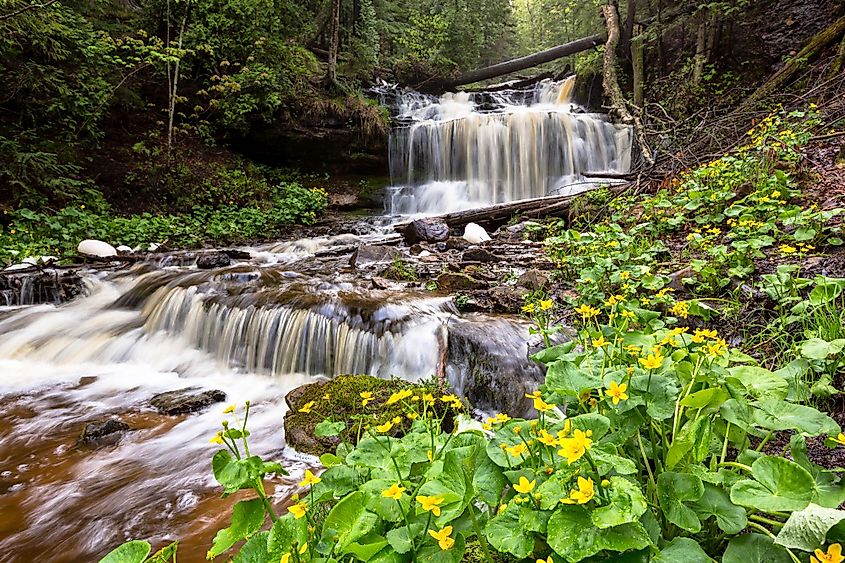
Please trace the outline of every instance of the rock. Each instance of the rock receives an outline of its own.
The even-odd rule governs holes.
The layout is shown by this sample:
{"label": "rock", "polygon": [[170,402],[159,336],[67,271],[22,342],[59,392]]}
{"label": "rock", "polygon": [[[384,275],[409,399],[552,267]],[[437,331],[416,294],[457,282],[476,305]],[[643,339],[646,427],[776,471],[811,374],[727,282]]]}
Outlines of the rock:
{"label": "rock", "polygon": [[129,247],[125,245],[121,245],[116,248],[116,249],[119,254],[126,254],[131,253],[133,252],[132,248]]}
{"label": "rock", "polygon": [[524,303],[524,298],[530,291],[524,287],[506,286],[498,286],[493,288],[489,291],[489,295],[492,307],[495,312],[503,313],[518,314]]}
{"label": "rock", "polygon": [[111,245],[102,241],[90,239],[87,239],[80,242],[77,248],[77,252],[82,255],[101,258],[105,258],[117,256],[117,250]]}
{"label": "rock", "polygon": [[691,267],[687,267],[670,274],[669,273],[670,281],[668,286],[676,290],[677,291],[681,291],[685,290],[685,286],[683,280],[685,278],[692,276],[694,272]]}
{"label": "rock", "polygon": [[223,252],[210,252],[202,254],[197,258],[196,263],[197,268],[202,269],[210,269],[224,267],[230,265],[231,261],[230,256]]}
{"label": "rock", "polygon": [[23,262],[21,263],[13,264],[3,269],[4,272],[12,272],[22,270],[27,270],[35,267],[33,264]]}
{"label": "rock", "polygon": [[479,244],[491,240],[491,238],[485,229],[476,223],[470,223],[466,225],[463,237],[465,240],[471,244]]}
{"label": "rock", "polygon": [[519,234],[524,232],[527,228],[532,227],[530,228],[541,227],[540,223],[533,221],[525,221],[506,227],[507,231],[512,234]]}
{"label": "rock", "polygon": [[203,391],[198,388],[186,388],[184,389],[166,392],[155,395],[150,399],[150,404],[162,414],[173,415],[195,412],[203,409],[215,403],[221,402],[226,399],[226,393],[220,390],[207,390]]}
{"label": "rock", "polygon": [[420,242],[445,242],[449,237],[449,227],[444,223],[438,219],[417,219],[408,224],[403,232],[403,236],[406,244],[411,245]]}
{"label": "rock", "polygon": [[517,286],[525,288],[533,291],[537,291],[542,289],[548,285],[550,280],[548,275],[540,270],[536,269],[530,269],[520,276],[517,281]]}
{"label": "rock", "polygon": [[441,250],[440,246],[444,243],[438,243],[438,250],[442,251],[445,250],[466,250],[471,244],[462,238],[458,237],[451,237],[445,244],[443,249]]}
{"label": "rock", "polygon": [[443,273],[437,279],[438,287],[442,290],[451,292],[468,290],[483,289],[487,284],[474,278],[464,273]]}
{"label": "rock", "polygon": [[156,243],[149,243],[147,249],[148,251],[153,252],[157,251],[161,246],[160,244]]}
{"label": "rock", "polygon": [[350,259],[350,264],[354,267],[359,268],[365,266],[390,263],[401,256],[400,251],[394,247],[390,246],[360,245],[353,253]]}
{"label": "rock", "polygon": [[462,260],[465,261],[481,262],[486,263],[499,261],[499,257],[484,248],[475,247],[467,250],[462,254]]}
{"label": "rock", "polygon": [[130,426],[122,421],[110,418],[110,419],[97,420],[86,424],[79,438],[79,442],[84,443],[102,442],[105,441],[113,442],[119,439],[118,434],[130,430]]}
{"label": "rock", "polygon": [[431,252],[430,252],[426,250],[422,250],[418,255],[418,257],[423,258],[425,258],[431,256]]}
{"label": "rock", "polygon": [[249,260],[252,256],[249,252],[241,250],[233,249],[226,249],[221,251],[228,256],[233,260]]}

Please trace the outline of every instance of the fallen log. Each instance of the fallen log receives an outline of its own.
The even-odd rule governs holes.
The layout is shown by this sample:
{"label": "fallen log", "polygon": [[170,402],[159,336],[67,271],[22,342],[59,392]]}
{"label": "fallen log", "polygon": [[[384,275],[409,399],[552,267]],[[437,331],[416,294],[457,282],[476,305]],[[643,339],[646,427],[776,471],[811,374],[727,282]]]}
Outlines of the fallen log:
{"label": "fallen log", "polygon": [[748,97],[740,106],[737,111],[748,109],[788,83],[806,64],[812,58],[845,33],[845,16],[842,16],[832,24],[811,38],[806,45],[765,83]]}
{"label": "fallen log", "polygon": [[542,51],[465,73],[454,80],[446,80],[438,84],[446,90],[462,85],[469,84],[516,72],[555,60],[562,57],[575,54],[598,46],[604,41],[604,37],[600,35],[592,35]]}
{"label": "fallen log", "polygon": [[[476,223],[486,228],[497,227],[507,222],[515,215],[533,217],[553,216],[566,210],[571,202],[578,194],[572,195],[555,195],[497,204],[487,207],[455,212],[433,217],[433,219],[444,222],[451,230],[456,231],[463,229],[468,223]],[[402,223],[394,225],[395,232],[403,233],[408,223]]]}

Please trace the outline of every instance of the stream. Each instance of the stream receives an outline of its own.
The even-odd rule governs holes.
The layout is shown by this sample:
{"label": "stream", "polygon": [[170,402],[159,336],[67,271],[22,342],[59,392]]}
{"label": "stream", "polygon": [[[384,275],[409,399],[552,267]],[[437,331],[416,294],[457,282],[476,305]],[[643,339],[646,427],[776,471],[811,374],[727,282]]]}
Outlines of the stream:
{"label": "stream", "polygon": [[[303,470],[315,461],[284,446],[285,394],[302,384],[349,372],[415,380],[443,372],[455,388],[484,410],[515,409],[522,392],[535,388],[543,373],[528,361],[528,325],[515,317],[460,313],[450,292],[426,290],[421,282],[378,286],[377,276],[385,261],[361,259],[362,250],[399,242],[389,226],[399,220],[592,187],[584,172],[626,172],[630,164],[630,131],[570,102],[574,81],[543,82],[529,90],[448,94],[436,97],[384,88],[379,94],[395,115],[390,144],[391,180],[383,217],[365,219],[348,231],[240,248],[242,257],[228,265],[199,270],[191,253],[153,258],[117,271],[84,271],[80,296],[64,304],[8,297],[0,310],[0,500],[0,561],[93,562],[124,540],[143,538],[157,545],[180,539],[179,560],[184,563],[203,561],[214,532],[227,524],[233,499],[220,499],[209,465],[217,446],[208,442],[219,427],[224,406],[251,400],[251,450],[284,463],[292,475],[273,480],[269,491],[280,504],[295,490]],[[189,414],[165,415],[149,404],[154,394],[183,389],[223,391],[226,401]],[[87,423],[118,418],[130,428],[108,443],[89,444],[78,441]]]}

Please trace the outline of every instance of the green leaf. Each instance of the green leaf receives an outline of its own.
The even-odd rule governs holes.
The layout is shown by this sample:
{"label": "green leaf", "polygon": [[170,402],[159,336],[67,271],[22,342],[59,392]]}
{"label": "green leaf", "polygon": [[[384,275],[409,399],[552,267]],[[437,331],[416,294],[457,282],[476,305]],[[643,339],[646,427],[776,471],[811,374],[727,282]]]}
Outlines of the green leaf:
{"label": "green leaf", "polygon": [[578,429],[585,432],[592,431],[591,437],[594,442],[600,440],[608,431],[610,427],[610,422],[608,418],[597,413],[587,413],[569,418],[572,430]]}
{"label": "green leaf", "polygon": [[615,446],[605,443],[591,447],[590,454],[597,467],[600,476],[604,476],[612,472],[621,475],[629,475],[637,472],[637,467],[635,462],[625,457],[617,455]]}
{"label": "green leaf", "polygon": [[277,519],[271,528],[267,541],[267,549],[270,555],[276,560],[280,559],[284,553],[292,551],[296,546],[300,546],[307,542],[308,538],[307,523],[307,519],[303,518],[298,519],[289,513]]}
{"label": "green leaf", "polygon": [[783,378],[767,369],[756,366],[744,366],[729,367],[728,372],[732,375],[726,380],[741,384],[752,397],[758,399],[773,397],[779,399],[785,399],[788,393],[788,382]]}
{"label": "green leaf", "polygon": [[386,537],[390,545],[396,552],[401,554],[408,553],[412,547],[412,542],[408,532],[408,528],[405,526],[395,528],[387,532]]}
{"label": "green leaf", "polygon": [[452,537],[455,539],[455,543],[449,550],[442,550],[434,539],[428,536],[428,542],[419,550],[414,559],[415,562],[432,563],[460,563],[463,557],[465,550],[465,540],[462,534],[455,533]]}
{"label": "green leaf", "polygon": [[599,376],[581,368],[573,362],[567,361],[558,361],[549,365],[544,385],[548,391],[565,396],[578,396],[582,390],[591,389],[602,387],[602,382]]}
{"label": "green leaf", "polygon": [[739,481],[732,486],[730,496],[732,503],[768,512],[775,511],[790,511],[801,510],[817,498],[817,492],[815,482],[811,474],[799,465],[784,458],[771,456],[762,456],[752,463],[752,474],[756,480],[745,479]]}
{"label": "green leaf", "polygon": [[336,436],[346,429],[346,424],[343,422],[333,422],[328,419],[326,419],[315,425],[314,432],[317,437],[327,437]]}
{"label": "green leaf", "polygon": [[375,533],[371,533],[356,541],[351,543],[343,550],[343,554],[352,554],[362,561],[368,561],[390,543],[383,537]]}
{"label": "green leaf", "polygon": [[801,354],[805,357],[810,359],[823,360],[832,355],[840,353],[845,346],[845,339],[837,339],[829,342],[820,338],[812,338],[801,344]]}
{"label": "green leaf", "polygon": [[700,478],[694,475],[672,472],[664,472],[657,477],[657,493],[661,509],[668,521],[685,530],[695,533],[701,531],[701,524],[695,512],[683,503],[687,501],[698,501],[704,493],[704,487]]}
{"label": "green leaf", "polygon": [[646,406],[646,412],[653,418],[657,420],[664,420],[674,415],[675,401],[679,392],[679,388],[673,380],[667,377],[654,374],[650,376],[644,375],[631,378],[631,390],[642,398]]}
{"label": "green leaf", "polygon": [[99,563],[143,563],[151,550],[151,546],[148,542],[140,540],[132,540],[119,546],[107,554]]}
{"label": "green leaf", "polygon": [[793,236],[795,240],[800,242],[812,240],[816,237],[817,233],[815,229],[807,227],[801,227],[796,230]]}
{"label": "green leaf", "polygon": [[605,550],[621,552],[644,548],[651,545],[651,540],[640,522],[625,524],[606,529],[600,529],[592,524],[590,514],[584,506],[562,505],[552,515],[548,524],[548,543],[558,554],[570,561],[579,561]]}
{"label": "green leaf", "polygon": [[609,480],[611,485],[605,489],[609,498],[609,504],[593,509],[591,516],[592,522],[597,528],[604,529],[619,525],[638,521],[640,517],[647,509],[647,504],[639,485],[623,477],[613,476]]}
{"label": "green leaf", "polygon": [[229,527],[219,530],[215,536],[212,546],[208,553],[209,558],[217,557],[228,550],[237,542],[249,537],[260,529],[265,519],[265,509],[261,499],[237,502],[233,508],[231,524]]}
{"label": "green leaf", "polygon": [[747,527],[747,519],[746,510],[732,503],[728,492],[720,487],[706,482],[704,493],[699,500],[690,503],[690,507],[703,519],[715,517],[718,527],[723,531],[729,534],[737,534]]}
{"label": "green leaf", "polygon": [[264,531],[254,535],[242,546],[235,557],[233,558],[232,563],[265,563],[269,560],[268,543],[269,532]]}
{"label": "green leaf", "polygon": [[216,479],[224,489],[224,496],[231,494],[243,488],[250,488],[259,475],[263,462],[259,457],[255,456],[245,459],[234,459],[227,450],[220,450],[213,456],[212,463],[213,473]]}
{"label": "green leaf", "polygon": [[563,358],[567,358],[579,342],[576,340],[572,340],[567,342],[547,348],[531,356],[532,359],[543,364],[550,364]]}
{"label": "green leaf", "polygon": [[376,515],[366,510],[365,505],[365,496],[363,492],[357,491],[348,495],[335,505],[326,517],[323,525],[322,540],[326,542],[334,544],[337,551],[342,552],[348,545],[362,537],[372,530],[378,519]]}
{"label": "green leaf", "polygon": [[366,505],[367,509],[377,514],[384,520],[391,522],[400,522],[403,518],[403,510],[406,514],[410,505],[410,496],[404,493],[399,501],[391,498],[384,497],[381,493],[393,485],[395,481],[383,479],[375,479],[364,483],[359,489],[366,494]]}
{"label": "green leaf", "polygon": [[841,294],[845,285],[840,279],[838,282],[831,282],[827,283],[823,282],[817,284],[811,291],[808,299],[811,305],[818,306],[834,300]]}
{"label": "green leaf", "polygon": [[775,399],[767,399],[756,402],[756,406],[761,410],[754,411],[754,419],[757,424],[765,428],[778,431],[785,430],[793,430],[811,435],[828,434],[837,434],[841,431],[839,425],[829,416],[811,407],[787,402]]}
{"label": "green leaf", "polygon": [[525,533],[519,523],[520,519],[520,508],[516,503],[510,502],[505,511],[489,520],[483,531],[485,537],[492,547],[503,553],[509,553],[519,558],[525,558],[530,554],[534,546],[534,540],[529,534]]}
{"label": "green leaf", "polygon": [[495,506],[500,502],[501,494],[508,482],[499,466],[494,463],[484,452],[479,457],[479,462],[473,477],[473,481],[472,485],[478,498],[490,506]]}
{"label": "green leaf", "polygon": [[834,526],[845,519],[845,511],[836,509],[825,508],[812,503],[803,509],[792,513],[778,534],[775,543],[788,548],[795,548],[810,552],[824,544],[828,531]]}
{"label": "green leaf", "polygon": [[652,561],[652,563],[712,563],[713,561],[704,551],[696,541],[690,538],[678,537],[669,542]]}
{"label": "green leaf", "polygon": [[713,387],[698,391],[686,396],[681,402],[681,406],[693,409],[713,408],[717,408],[731,397],[725,389],[718,387]]}
{"label": "green leaf", "polygon": [[672,443],[667,454],[666,464],[668,469],[672,469],[691,452],[693,462],[700,462],[709,454],[711,435],[712,437],[711,422],[709,416],[701,416],[696,419],[687,422]]}
{"label": "green leaf", "polygon": [[324,453],[319,458],[321,463],[324,467],[329,468],[339,465],[343,463],[343,459],[333,454],[328,453]]}
{"label": "green leaf", "polygon": [[731,539],[722,558],[722,563],[792,563],[792,559],[784,549],[775,545],[773,539],[757,533],[738,536]]}

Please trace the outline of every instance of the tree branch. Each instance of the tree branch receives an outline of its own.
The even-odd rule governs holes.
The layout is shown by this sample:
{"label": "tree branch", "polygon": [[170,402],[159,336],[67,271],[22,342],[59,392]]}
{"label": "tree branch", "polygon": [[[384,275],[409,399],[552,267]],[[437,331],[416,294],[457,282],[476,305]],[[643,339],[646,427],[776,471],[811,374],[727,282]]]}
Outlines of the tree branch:
{"label": "tree branch", "polygon": [[33,9],[40,9],[45,8],[56,2],[58,0],[49,0],[42,4],[34,4],[28,5],[10,13],[6,14],[0,15],[0,22],[11,18]]}

